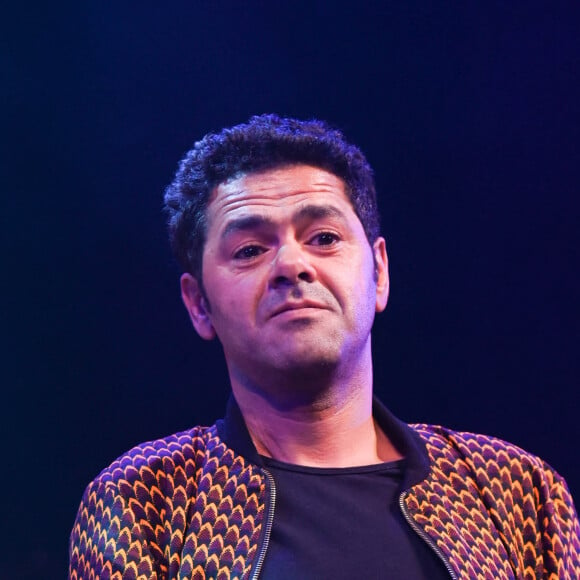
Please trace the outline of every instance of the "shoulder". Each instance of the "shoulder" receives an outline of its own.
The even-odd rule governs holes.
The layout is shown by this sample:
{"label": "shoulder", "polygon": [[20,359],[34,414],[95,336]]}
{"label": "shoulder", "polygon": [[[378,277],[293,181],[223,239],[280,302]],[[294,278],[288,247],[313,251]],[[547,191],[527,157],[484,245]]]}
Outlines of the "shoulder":
{"label": "shoulder", "polygon": [[215,426],[209,427],[197,427],[162,438],[137,445],[119,457],[91,481],[85,490],[77,516],[77,526],[83,529],[89,527],[92,513],[97,520],[112,520],[115,516],[126,525],[131,525],[145,513],[150,517],[153,512],[161,514],[167,512],[168,502],[172,505],[185,505],[190,497],[195,494],[197,483],[196,477],[200,468],[207,460],[208,450],[220,444]]}
{"label": "shoulder", "polygon": [[546,469],[553,471],[541,458],[507,441],[493,436],[462,431],[457,431],[437,425],[415,424],[410,427],[417,432],[425,442],[428,450],[433,459],[440,460],[444,459],[453,460],[461,459],[472,462],[477,466],[491,466],[496,465],[500,467],[519,466],[535,469]]}
{"label": "shoulder", "polygon": [[212,454],[211,450],[221,446],[215,427],[195,427],[186,431],[137,445],[122,455],[100,473],[87,487],[78,510],[70,541],[71,571],[81,571],[78,577],[86,577],[87,566],[100,570],[105,564],[117,569],[119,557],[127,564],[136,560],[148,570],[147,577],[151,575],[150,561],[162,561],[164,546],[171,541],[171,531],[182,534],[185,523],[184,515],[197,490],[197,473]]}
{"label": "shoulder", "polygon": [[500,487],[512,486],[515,481],[521,482],[527,488],[541,488],[549,496],[555,487],[566,486],[562,477],[547,463],[539,457],[505,440],[492,436],[468,432],[458,431],[435,425],[416,424],[410,426],[423,438],[435,469],[446,474],[456,472],[463,475],[468,473],[482,484],[490,487],[500,483]]}
{"label": "shoulder", "polygon": [[211,446],[212,440],[217,438],[215,427],[196,426],[188,430],[176,433],[160,439],[145,442],[137,445],[116,459],[95,478],[95,482],[106,483],[115,483],[120,480],[133,481],[137,478],[151,476],[161,472],[168,474],[173,474],[179,470],[190,471],[200,460],[208,446]]}
{"label": "shoulder", "polygon": [[141,503],[149,501],[152,495],[160,495],[170,497],[180,490],[192,488],[195,484],[196,473],[206,459],[208,450],[220,445],[215,426],[208,427],[198,426],[158,439],[139,444],[120,456],[98,474],[88,486],[83,497],[83,503],[88,504],[98,503],[106,497],[105,504],[120,501],[124,504],[138,498]]}

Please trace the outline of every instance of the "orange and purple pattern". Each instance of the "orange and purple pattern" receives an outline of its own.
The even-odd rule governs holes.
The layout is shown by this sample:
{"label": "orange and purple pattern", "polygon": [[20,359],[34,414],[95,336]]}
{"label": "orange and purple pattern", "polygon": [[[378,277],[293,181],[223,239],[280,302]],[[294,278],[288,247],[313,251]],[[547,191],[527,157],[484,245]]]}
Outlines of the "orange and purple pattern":
{"label": "orange and purple pattern", "polygon": [[248,463],[219,440],[214,429],[196,428],[191,431],[137,447],[115,462],[88,487],[83,497],[71,538],[70,565],[69,577],[74,580],[137,579],[157,580],[173,578],[201,580],[207,578],[226,579],[247,578],[258,546],[264,511],[265,482],[259,468]]}
{"label": "orange and purple pattern", "polygon": [[414,427],[425,440],[432,460],[432,469],[428,478],[413,488],[406,501],[411,516],[436,543],[460,578],[475,579],[580,580],[580,528],[571,497],[564,480],[540,459],[506,442],[494,438],[424,425]]}
{"label": "orange and purple pattern", "polygon": [[[261,469],[238,455],[221,441],[214,427],[198,428],[136,447],[104,470],[85,492],[71,536],[69,579],[74,580],[158,580],[249,579],[263,533],[267,486]],[[426,442],[433,467],[427,479],[412,488],[405,501],[411,517],[428,534],[446,558],[459,579],[580,579],[580,530],[574,507],[564,481],[539,459],[498,439],[422,425],[414,427]]]}

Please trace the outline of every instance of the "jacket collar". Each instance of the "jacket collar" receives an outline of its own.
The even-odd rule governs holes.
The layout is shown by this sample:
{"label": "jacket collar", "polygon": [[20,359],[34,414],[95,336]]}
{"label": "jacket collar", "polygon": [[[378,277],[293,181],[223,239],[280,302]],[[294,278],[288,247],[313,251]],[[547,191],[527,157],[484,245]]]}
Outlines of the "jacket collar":
{"label": "jacket collar", "polygon": [[[417,432],[408,425],[397,418],[380,402],[378,398],[373,397],[373,415],[381,428],[404,457],[405,467],[402,489],[407,489],[426,478],[430,469],[430,461],[424,441]],[[238,454],[255,464],[263,467],[263,462],[252,441],[240,409],[233,395],[231,395],[228,402],[224,419],[217,421],[218,434],[223,441]]]}
{"label": "jacket collar", "polygon": [[242,413],[233,394],[231,394],[227,404],[225,418],[216,422],[219,437],[232,449],[238,454],[253,463],[263,466],[263,462],[254,445],[244,420]]}
{"label": "jacket collar", "polygon": [[389,438],[393,444],[404,457],[405,465],[404,475],[401,490],[407,489],[423,480],[428,476],[430,469],[430,461],[425,442],[416,431],[393,415],[375,395],[373,399],[373,416],[382,430]]}

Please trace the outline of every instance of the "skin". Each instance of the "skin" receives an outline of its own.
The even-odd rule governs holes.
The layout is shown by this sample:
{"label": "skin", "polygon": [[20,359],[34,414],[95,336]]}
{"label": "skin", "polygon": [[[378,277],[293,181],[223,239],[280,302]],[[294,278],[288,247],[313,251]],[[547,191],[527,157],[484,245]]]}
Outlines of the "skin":
{"label": "skin", "polygon": [[232,388],[258,452],[283,461],[305,465],[338,467],[371,464],[401,457],[385,435],[377,428],[372,419],[372,367],[370,333],[375,314],[386,307],[389,286],[387,257],[384,238],[378,237],[371,247],[348,198],[341,178],[320,169],[303,164],[242,176],[219,185],[213,193],[208,208],[208,231],[203,257],[203,283],[206,298],[195,278],[185,273],[181,279],[182,297],[196,331],[207,341],[217,336],[223,346]]}

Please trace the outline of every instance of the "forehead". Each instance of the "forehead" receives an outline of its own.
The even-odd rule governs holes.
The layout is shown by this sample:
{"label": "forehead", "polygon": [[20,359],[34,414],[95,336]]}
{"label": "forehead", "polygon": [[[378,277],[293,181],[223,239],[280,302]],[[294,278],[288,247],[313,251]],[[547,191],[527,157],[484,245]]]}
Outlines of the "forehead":
{"label": "forehead", "polygon": [[208,219],[210,226],[213,222],[246,213],[262,213],[274,211],[294,210],[301,205],[321,203],[335,205],[344,211],[354,213],[351,202],[345,191],[345,184],[339,177],[323,169],[306,165],[295,165],[244,175],[227,181],[217,186],[212,193],[208,209]]}

